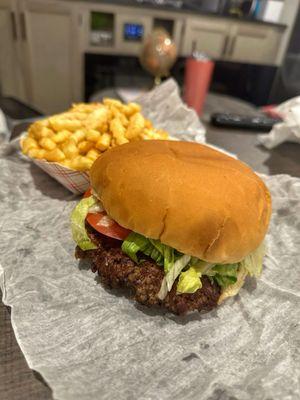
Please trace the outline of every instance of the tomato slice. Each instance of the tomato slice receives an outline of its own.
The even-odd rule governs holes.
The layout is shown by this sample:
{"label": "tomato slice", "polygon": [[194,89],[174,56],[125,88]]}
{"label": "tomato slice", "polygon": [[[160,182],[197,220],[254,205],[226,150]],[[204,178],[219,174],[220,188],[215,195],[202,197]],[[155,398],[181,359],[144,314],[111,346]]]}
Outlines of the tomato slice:
{"label": "tomato slice", "polygon": [[107,215],[106,212],[99,212],[97,213],[89,213],[86,219],[91,226],[100,233],[105,235],[116,239],[123,240],[129,235],[131,231],[121,226]]}
{"label": "tomato slice", "polygon": [[84,193],[83,198],[85,198],[90,197],[92,194],[92,189],[90,188]]}
{"label": "tomato slice", "polygon": [[[100,212],[94,213],[89,213],[86,218],[88,222],[94,229],[100,233],[105,235],[119,240],[124,240],[130,233],[132,231],[121,226],[115,221],[107,215],[108,214],[104,211]],[[91,196],[91,189],[87,189],[89,190],[84,194],[84,198]]]}

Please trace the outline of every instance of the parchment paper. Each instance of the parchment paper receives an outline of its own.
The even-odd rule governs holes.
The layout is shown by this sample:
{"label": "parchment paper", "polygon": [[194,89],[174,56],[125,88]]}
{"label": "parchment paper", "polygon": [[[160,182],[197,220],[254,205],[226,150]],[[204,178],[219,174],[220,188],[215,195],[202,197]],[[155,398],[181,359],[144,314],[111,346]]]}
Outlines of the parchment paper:
{"label": "parchment paper", "polygon": [[267,240],[269,248],[262,277],[259,281],[248,279],[239,296],[228,301],[216,310],[206,314],[193,313],[185,317],[180,317],[139,306],[121,293],[104,289],[90,270],[74,258],[74,244],[70,236],[69,215],[78,199],[34,165],[13,153],[0,158],[1,183],[0,188],[1,237],[0,244],[0,279],[4,303],[12,307],[12,322],[17,339],[30,367],[40,372],[52,389],[54,398],[61,400],[77,399],[84,400],[108,399],[145,400],[189,400],[193,399],[218,400],[294,400],[300,397],[299,381],[300,307],[299,290],[300,276],[300,180],[284,175],[264,178],[272,193],[274,210]]}

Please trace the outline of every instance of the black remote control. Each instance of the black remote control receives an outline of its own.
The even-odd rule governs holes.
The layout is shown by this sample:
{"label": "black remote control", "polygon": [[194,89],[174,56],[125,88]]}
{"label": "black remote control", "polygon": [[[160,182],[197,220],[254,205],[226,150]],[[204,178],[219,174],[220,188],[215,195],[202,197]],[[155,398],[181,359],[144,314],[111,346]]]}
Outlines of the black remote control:
{"label": "black remote control", "polygon": [[258,116],[256,117],[236,114],[222,113],[214,113],[211,117],[211,123],[215,126],[228,128],[243,129],[264,132],[269,132],[275,124],[282,121],[281,119],[270,118],[263,116]]}

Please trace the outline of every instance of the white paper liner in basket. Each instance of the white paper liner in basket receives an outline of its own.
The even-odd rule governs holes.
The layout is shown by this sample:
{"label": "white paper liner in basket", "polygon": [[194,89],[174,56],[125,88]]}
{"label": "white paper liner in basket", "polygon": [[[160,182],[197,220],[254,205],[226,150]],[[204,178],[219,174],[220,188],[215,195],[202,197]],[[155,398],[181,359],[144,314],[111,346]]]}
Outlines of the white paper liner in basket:
{"label": "white paper liner in basket", "polygon": [[[43,160],[31,158],[26,155],[22,154],[22,157],[26,159],[31,161],[45,172],[61,184],[67,189],[71,192],[75,194],[81,194],[86,192],[90,185],[89,174],[88,172],[79,171],[68,168],[56,162],[48,162],[47,160]],[[21,152],[21,142],[23,138],[27,136],[27,132],[23,132],[23,133],[18,140],[18,144],[17,145],[20,152]]]}
{"label": "white paper liner in basket", "polygon": [[44,160],[31,159],[34,163],[43,170],[60,183],[70,191],[75,194],[82,194],[88,189],[90,184],[89,175],[87,172],[72,170],[60,164],[53,162],[48,162]]}

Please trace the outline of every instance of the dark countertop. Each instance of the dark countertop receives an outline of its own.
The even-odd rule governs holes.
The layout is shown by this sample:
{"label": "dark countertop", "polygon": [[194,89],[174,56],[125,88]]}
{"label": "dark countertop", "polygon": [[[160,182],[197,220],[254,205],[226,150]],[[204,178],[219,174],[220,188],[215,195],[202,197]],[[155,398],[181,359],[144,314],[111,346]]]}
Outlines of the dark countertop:
{"label": "dark countertop", "polygon": [[[207,141],[221,147],[235,154],[243,161],[249,164],[255,171],[267,174],[289,174],[300,178],[300,144],[285,143],[272,150],[267,150],[257,144],[257,135],[244,131],[234,131],[211,127],[207,122],[210,113],[219,111],[243,113],[246,114],[257,115],[258,111],[252,106],[239,100],[224,96],[209,94],[207,98],[203,120],[207,128]],[[45,400],[52,399],[51,390],[44,382],[40,375],[29,369],[22,353],[16,341],[10,321],[10,309],[0,302],[0,396],[1,400]]]}
{"label": "dark countertop", "polygon": [[279,174],[287,174],[300,178],[300,144],[290,143],[284,143],[271,150],[267,149],[258,143],[257,134],[251,131],[239,130],[222,129],[214,127],[209,124],[209,115],[213,112],[227,112],[238,113],[248,115],[260,115],[260,112],[253,106],[248,103],[226,96],[219,95],[212,93],[208,95],[204,111],[204,115],[202,119],[206,126],[207,130],[207,142],[217,145],[237,155],[238,158],[250,165],[256,172],[272,175]]}
{"label": "dark countertop", "polygon": [[[84,3],[104,4],[134,7],[140,9],[147,9],[160,11],[160,10],[194,15],[220,18],[223,19],[228,19],[234,21],[248,22],[260,25],[267,25],[276,27],[282,29],[286,29],[287,25],[285,24],[269,22],[260,20],[250,17],[245,16],[243,17],[237,17],[230,15],[226,15],[218,13],[206,11],[202,11],[192,7],[184,6],[182,8],[178,8],[170,6],[158,6],[146,3],[140,3],[134,0],[85,0]],[[71,1],[84,2],[82,0],[66,0]]]}

